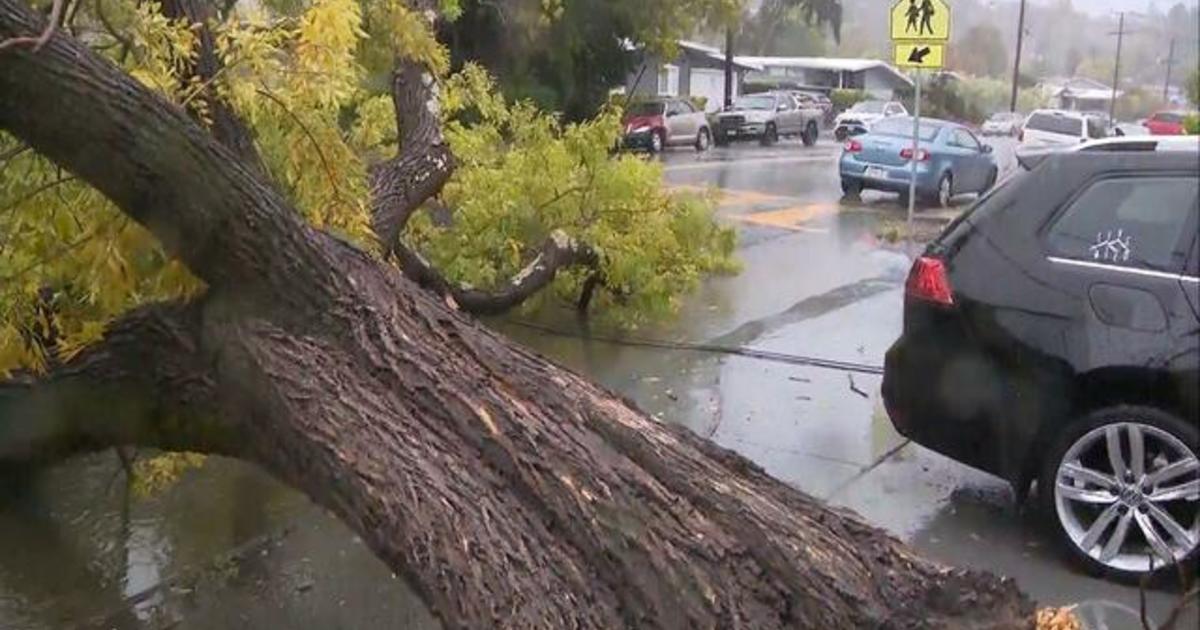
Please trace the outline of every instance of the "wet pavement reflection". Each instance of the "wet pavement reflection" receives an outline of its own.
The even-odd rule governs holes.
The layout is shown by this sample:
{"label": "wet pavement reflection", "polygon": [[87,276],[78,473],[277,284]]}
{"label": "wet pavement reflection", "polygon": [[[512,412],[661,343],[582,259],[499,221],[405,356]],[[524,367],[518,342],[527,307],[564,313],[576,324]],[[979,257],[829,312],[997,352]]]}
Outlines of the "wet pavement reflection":
{"label": "wet pavement reflection", "polygon": [[[371,555],[354,534],[303,497],[250,466],[217,457],[150,499],[130,496],[112,452],[79,459],[24,480],[6,479],[0,497],[0,628],[274,628],[438,628],[413,591]],[[1084,603],[1080,614],[1096,628],[1137,628],[1138,590],[1081,575],[1067,562],[1031,510],[1017,510],[1006,484],[909,443],[893,431],[879,400],[880,377],[691,350],[632,347],[589,337],[621,335],[599,321],[581,322],[571,313],[541,313],[529,322],[561,333],[549,334],[512,318],[488,322],[506,334],[629,397],[657,418],[680,423],[755,460],[772,474],[809,493],[859,512],[940,561],[1008,574],[1042,604]],[[685,303],[678,318],[641,327],[638,337],[783,352],[876,366],[901,328],[902,283],[911,260],[905,248],[880,242],[880,227],[904,215],[894,196],[872,195],[853,202],[842,200],[836,176],[837,145],[824,141],[809,149],[788,141],[770,149],[742,145],[708,152],[672,151],[663,157],[668,186],[679,189],[721,188],[721,217],[739,228],[742,274],[708,279]],[[1147,593],[1150,617],[1163,620],[1179,596],[1168,589]],[[917,219],[936,228],[971,203],[968,196],[948,211],[921,210]],[[1011,144],[999,143],[998,154],[1011,161]],[[1197,627],[1194,608],[1179,627]]]}

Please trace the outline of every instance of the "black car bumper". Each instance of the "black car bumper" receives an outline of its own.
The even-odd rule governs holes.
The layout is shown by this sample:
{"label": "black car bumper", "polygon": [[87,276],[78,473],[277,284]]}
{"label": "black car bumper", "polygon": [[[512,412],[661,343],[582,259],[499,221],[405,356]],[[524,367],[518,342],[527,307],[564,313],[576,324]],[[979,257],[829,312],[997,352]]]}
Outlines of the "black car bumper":
{"label": "black car bumper", "polygon": [[647,150],[652,148],[653,131],[646,131],[642,132],[626,133],[623,137],[622,142],[622,146],[627,149],[640,149]]}
{"label": "black car bumper", "polygon": [[966,391],[956,392],[955,387],[959,380],[953,370],[973,371],[961,357],[948,357],[946,352],[919,346],[902,337],[886,354],[882,394],[886,410],[897,431],[917,443],[965,464],[1002,477],[1011,478],[1014,462],[1006,456],[1008,449],[999,447],[1005,440],[995,412],[1000,397],[995,395],[998,383],[985,383],[981,389],[993,392]]}

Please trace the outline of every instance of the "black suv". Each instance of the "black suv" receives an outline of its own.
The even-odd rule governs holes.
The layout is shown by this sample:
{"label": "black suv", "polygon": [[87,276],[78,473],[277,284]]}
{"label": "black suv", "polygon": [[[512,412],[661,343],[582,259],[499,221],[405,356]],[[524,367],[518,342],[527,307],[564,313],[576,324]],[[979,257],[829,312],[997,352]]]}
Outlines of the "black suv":
{"label": "black suv", "polygon": [[945,230],[914,264],[907,281],[902,336],[887,353],[883,395],[892,422],[903,435],[955,459],[1010,480],[1022,500],[1036,479],[1039,499],[1070,552],[1094,572],[1127,579],[1165,570],[1170,563],[1194,564],[1200,539],[1200,345],[1197,215],[1200,155],[1195,142],[1185,151],[1167,151],[1136,143],[1101,145],[1074,152],[1022,156],[1017,172]]}

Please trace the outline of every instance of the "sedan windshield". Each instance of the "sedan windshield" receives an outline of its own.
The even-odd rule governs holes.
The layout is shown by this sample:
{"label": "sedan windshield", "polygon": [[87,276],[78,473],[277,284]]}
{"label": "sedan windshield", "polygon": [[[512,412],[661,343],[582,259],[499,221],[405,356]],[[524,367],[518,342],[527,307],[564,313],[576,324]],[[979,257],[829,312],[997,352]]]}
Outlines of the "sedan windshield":
{"label": "sedan windshield", "polygon": [[885,103],[881,101],[862,101],[852,106],[849,111],[853,112],[873,114],[881,113],[884,111]]}
{"label": "sedan windshield", "polygon": [[[913,131],[913,119],[909,117],[898,117],[883,120],[872,126],[870,130],[872,134],[881,135],[907,137],[911,138]],[[919,136],[922,141],[930,141],[935,137],[943,125],[923,120],[920,124]]]}
{"label": "sedan windshield", "polygon": [[735,102],[735,108],[743,110],[772,110],[774,107],[774,98],[770,96],[750,96],[738,98]]}

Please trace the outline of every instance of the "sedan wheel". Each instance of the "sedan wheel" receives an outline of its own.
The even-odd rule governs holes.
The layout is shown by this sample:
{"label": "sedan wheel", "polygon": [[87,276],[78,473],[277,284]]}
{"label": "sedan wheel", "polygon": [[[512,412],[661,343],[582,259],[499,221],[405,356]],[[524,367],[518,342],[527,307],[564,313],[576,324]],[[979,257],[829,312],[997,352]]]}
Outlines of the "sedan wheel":
{"label": "sedan wheel", "polygon": [[710,134],[708,128],[701,128],[696,139],[695,146],[696,150],[702,152],[708,150],[710,143]]}
{"label": "sedan wheel", "polygon": [[658,132],[651,132],[650,149],[651,153],[659,153],[663,150],[664,144],[662,134]]}
{"label": "sedan wheel", "polygon": [[952,190],[952,177],[950,173],[945,173],[939,181],[936,196],[936,200],[939,207],[948,208],[953,197]]}
{"label": "sedan wheel", "polygon": [[1114,407],[1092,415],[1084,426],[1054,460],[1043,474],[1057,526],[1074,554],[1096,572],[1132,579],[1194,558],[1200,545],[1200,465],[1194,432],[1168,430],[1185,424],[1172,416],[1153,409],[1134,407]]}

